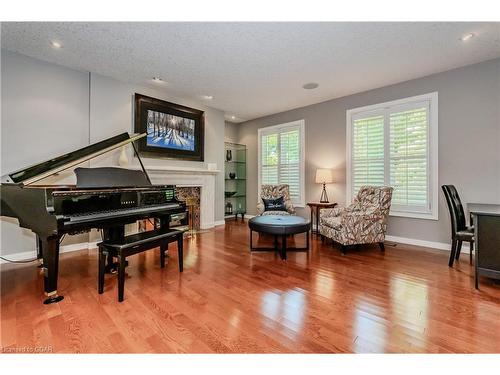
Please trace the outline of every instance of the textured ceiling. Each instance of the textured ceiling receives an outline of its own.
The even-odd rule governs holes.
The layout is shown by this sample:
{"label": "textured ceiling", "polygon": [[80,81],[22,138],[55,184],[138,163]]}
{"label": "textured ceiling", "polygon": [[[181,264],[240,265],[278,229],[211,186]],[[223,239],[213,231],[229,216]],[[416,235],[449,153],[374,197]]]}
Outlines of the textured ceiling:
{"label": "textured ceiling", "polygon": [[[137,84],[159,87],[177,96],[199,99],[200,95],[214,95],[213,99],[205,104],[225,111],[228,116],[235,115],[238,122],[427,75],[493,58],[500,57],[500,23],[62,23],[31,23],[2,23],[1,43],[3,48],[80,70],[90,71]],[[303,90],[302,85],[309,82],[319,82],[319,89]],[[466,42],[458,40],[463,34],[473,32],[477,36]],[[50,47],[51,39],[63,43],[63,48],[57,50]],[[165,82],[161,84],[151,82],[152,76],[160,76]]]}

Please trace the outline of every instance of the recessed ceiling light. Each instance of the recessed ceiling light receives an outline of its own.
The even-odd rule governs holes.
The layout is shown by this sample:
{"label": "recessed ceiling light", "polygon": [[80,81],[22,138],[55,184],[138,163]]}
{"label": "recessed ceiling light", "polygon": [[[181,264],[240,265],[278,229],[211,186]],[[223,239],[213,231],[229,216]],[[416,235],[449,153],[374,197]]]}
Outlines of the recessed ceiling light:
{"label": "recessed ceiling light", "polygon": [[307,83],[302,86],[303,88],[308,90],[312,89],[316,89],[319,85],[318,83],[312,82],[311,83]]}
{"label": "recessed ceiling light", "polygon": [[153,77],[152,79],[153,81],[159,83],[164,81],[159,77],[155,76],[157,77]]}
{"label": "recessed ceiling light", "polygon": [[469,40],[475,36],[475,34],[471,33],[469,33],[464,35],[459,39],[464,42]]}
{"label": "recessed ceiling light", "polygon": [[235,120],[236,118],[233,114],[231,117],[232,120]]}
{"label": "recessed ceiling light", "polygon": [[51,45],[53,48],[58,49],[62,48],[62,44],[59,42],[55,41],[51,41]]}
{"label": "recessed ceiling light", "polygon": [[202,98],[206,100],[212,100],[213,98],[213,96],[211,95],[202,95]]}

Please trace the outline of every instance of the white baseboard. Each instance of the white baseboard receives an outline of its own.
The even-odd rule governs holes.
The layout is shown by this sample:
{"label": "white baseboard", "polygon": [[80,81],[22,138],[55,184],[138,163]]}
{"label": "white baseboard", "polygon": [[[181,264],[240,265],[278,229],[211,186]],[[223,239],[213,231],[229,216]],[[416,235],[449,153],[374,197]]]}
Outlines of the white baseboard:
{"label": "white baseboard", "polygon": [[215,221],[215,226],[218,226],[225,225],[225,220],[218,220],[220,221]]}
{"label": "white baseboard", "polygon": [[245,219],[250,219],[256,216],[257,215],[246,214],[244,215]]}
{"label": "white baseboard", "polygon": [[[72,252],[82,250],[88,250],[97,248],[97,242],[86,242],[82,243],[78,243],[65,245],[60,246],[60,254]],[[15,261],[23,261],[33,259],[37,257],[36,250],[31,251],[27,251],[4,255],[2,253],[2,256],[10,260]],[[0,258],[0,264],[8,263],[8,262]]]}
{"label": "white baseboard", "polygon": [[[403,237],[396,236],[386,235],[386,241],[389,241],[412,245],[419,246],[427,247],[440,250],[449,251],[451,250],[451,244],[447,243],[438,242],[422,240]],[[461,253],[469,253],[470,251],[469,245],[467,242],[463,242]]]}
{"label": "white baseboard", "polygon": [[[388,241],[426,247],[446,251],[450,251],[451,247],[451,244],[446,243],[422,240],[403,237],[386,235],[386,241]],[[95,249],[97,246],[97,242],[86,242],[84,243],[78,243],[60,246],[60,252],[61,254],[75,251]],[[31,251],[22,252],[5,255],[1,255],[6,258],[15,261],[21,261],[36,258],[36,250]],[[462,253],[469,253],[469,243],[463,242]],[[225,225],[225,221],[217,221],[214,225]],[[248,219],[253,217],[256,215],[244,215]],[[0,259],[0,264],[9,263],[1,259]]]}

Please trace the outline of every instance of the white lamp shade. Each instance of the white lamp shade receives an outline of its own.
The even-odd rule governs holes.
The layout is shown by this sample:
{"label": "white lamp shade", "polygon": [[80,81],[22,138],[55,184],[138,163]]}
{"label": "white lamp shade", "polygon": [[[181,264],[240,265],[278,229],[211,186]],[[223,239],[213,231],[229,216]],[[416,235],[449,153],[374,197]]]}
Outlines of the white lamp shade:
{"label": "white lamp shade", "polygon": [[315,182],[318,183],[331,183],[333,182],[333,178],[331,169],[317,169],[316,173]]}

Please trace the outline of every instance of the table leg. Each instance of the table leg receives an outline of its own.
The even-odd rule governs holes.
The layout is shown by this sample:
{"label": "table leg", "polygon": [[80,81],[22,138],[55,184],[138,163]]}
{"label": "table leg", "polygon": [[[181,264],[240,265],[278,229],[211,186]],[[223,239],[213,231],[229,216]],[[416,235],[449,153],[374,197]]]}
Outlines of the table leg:
{"label": "table leg", "polygon": [[178,260],[179,272],[183,272],[183,234],[181,233],[178,238],[177,242],[178,250]]}
{"label": "table leg", "polygon": [[316,234],[320,233],[319,232],[319,228],[320,212],[320,208],[318,207],[316,207]]}
{"label": "table leg", "polygon": [[282,235],[282,242],[281,257],[282,260],[286,260],[287,259],[286,246],[286,235]]}

